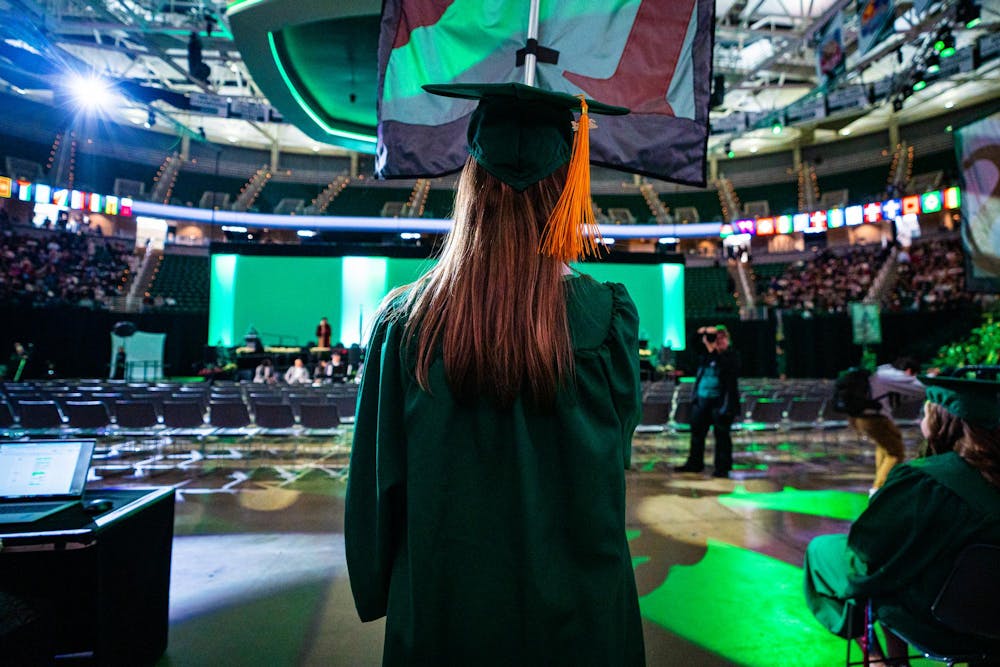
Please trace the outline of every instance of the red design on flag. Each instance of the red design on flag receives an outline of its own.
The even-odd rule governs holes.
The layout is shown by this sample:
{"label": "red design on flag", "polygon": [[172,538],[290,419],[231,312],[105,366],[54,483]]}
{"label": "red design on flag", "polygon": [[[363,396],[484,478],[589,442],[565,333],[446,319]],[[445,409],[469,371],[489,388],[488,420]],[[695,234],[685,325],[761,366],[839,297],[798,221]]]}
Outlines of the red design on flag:
{"label": "red design on flag", "polygon": [[692,14],[695,8],[695,0],[679,0],[675,2],[642,2],[637,13],[614,75],[604,80],[564,71],[564,77],[585,91],[593,98],[630,108],[633,113],[675,115],[666,98],[687,34]]}
{"label": "red design on flag", "polygon": [[433,25],[439,21],[447,9],[453,4],[454,0],[424,0],[420,2],[405,2],[402,6],[404,10],[395,37],[392,47],[394,49],[405,45],[409,42],[412,32],[419,28]]}

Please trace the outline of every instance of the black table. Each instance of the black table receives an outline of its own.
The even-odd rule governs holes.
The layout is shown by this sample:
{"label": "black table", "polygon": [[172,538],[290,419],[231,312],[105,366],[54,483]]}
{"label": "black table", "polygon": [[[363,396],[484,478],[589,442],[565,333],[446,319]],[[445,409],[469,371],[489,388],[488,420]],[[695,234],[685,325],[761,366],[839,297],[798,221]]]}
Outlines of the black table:
{"label": "black table", "polygon": [[44,645],[42,649],[47,656],[90,656],[100,665],[152,665],[165,651],[167,644],[170,570],[174,512],[174,489],[158,489],[108,489],[88,490],[83,501],[102,497],[113,502],[112,508],[97,516],[89,515],[77,506],[33,523],[0,526],[0,592],[27,602],[42,614]]}

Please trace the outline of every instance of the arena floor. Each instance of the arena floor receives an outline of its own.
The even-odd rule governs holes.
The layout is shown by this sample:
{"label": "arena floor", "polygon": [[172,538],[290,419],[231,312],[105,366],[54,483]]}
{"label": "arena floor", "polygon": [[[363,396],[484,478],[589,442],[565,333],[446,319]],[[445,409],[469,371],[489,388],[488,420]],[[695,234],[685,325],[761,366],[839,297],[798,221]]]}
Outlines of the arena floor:
{"label": "arena floor", "polygon": [[[633,470],[627,472],[629,537],[637,577],[649,665],[843,665],[845,644],[818,626],[803,603],[801,565],[805,547],[814,535],[844,531],[865,506],[874,466],[872,448],[845,429],[818,431],[747,431],[737,435],[734,480],[671,472],[671,467],[683,460],[688,442],[683,434],[636,434]],[[355,614],[345,567],[342,522],[350,430],[333,439],[239,438],[118,443],[95,470],[104,478],[95,485],[174,485],[178,491],[172,573],[169,647],[159,665],[379,665],[383,623],[360,624]],[[915,428],[904,430],[910,452],[917,446]]]}

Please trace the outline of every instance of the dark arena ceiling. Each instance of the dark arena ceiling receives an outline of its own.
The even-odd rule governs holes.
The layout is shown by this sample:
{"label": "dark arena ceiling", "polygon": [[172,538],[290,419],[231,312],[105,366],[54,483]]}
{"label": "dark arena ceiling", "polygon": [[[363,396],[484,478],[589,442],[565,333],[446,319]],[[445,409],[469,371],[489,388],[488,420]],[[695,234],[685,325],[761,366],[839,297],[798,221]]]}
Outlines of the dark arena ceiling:
{"label": "dark arena ceiling", "polygon": [[[100,99],[111,122],[141,124],[156,116],[155,130],[201,137],[220,143],[336,155],[374,152],[378,36],[381,6],[380,0],[237,0],[231,3],[203,0],[0,0],[6,18],[0,27],[0,90],[53,104],[67,104],[81,85]],[[1000,57],[979,57],[980,45],[998,32],[1000,0],[975,2],[981,20],[968,28],[956,19],[972,0],[898,1],[893,34],[862,55],[856,48],[860,9],[858,0],[717,0],[714,58],[715,79],[725,82],[713,106],[710,154],[720,156],[784,150],[884,129],[893,123],[905,124],[1000,97]],[[775,132],[770,118],[827,90],[816,72],[816,32],[837,14],[843,22],[846,69],[837,86],[863,85],[869,93],[866,103],[819,118],[784,122],[782,132]],[[923,65],[931,43],[947,28],[959,55],[975,51],[968,65],[929,79],[925,87],[914,91],[912,78]],[[188,56],[192,31],[198,35],[204,68],[195,72]],[[752,119],[733,128],[741,113]]]}

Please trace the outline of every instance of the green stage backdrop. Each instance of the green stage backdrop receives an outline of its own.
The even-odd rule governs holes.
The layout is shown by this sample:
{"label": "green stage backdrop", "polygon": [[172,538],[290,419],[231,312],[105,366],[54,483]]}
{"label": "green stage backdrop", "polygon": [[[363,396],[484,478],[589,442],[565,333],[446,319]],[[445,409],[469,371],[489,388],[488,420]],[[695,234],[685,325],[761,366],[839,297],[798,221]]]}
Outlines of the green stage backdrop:
{"label": "green stage backdrop", "polygon": [[[321,317],[326,316],[332,324],[334,342],[365,344],[371,319],[383,297],[391,288],[411,282],[431,266],[433,260],[373,257],[288,257],[217,254],[212,256],[208,343],[212,345],[240,346],[250,326],[258,331],[265,345],[300,345],[315,340],[315,328]],[[669,342],[675,351],[685,348],[684,311],[684,267],[679,264],[631,264],[590,263],[576,267],[598,280],[625,283],[636,304],[640,315],[640,335],[654,347]]]}

